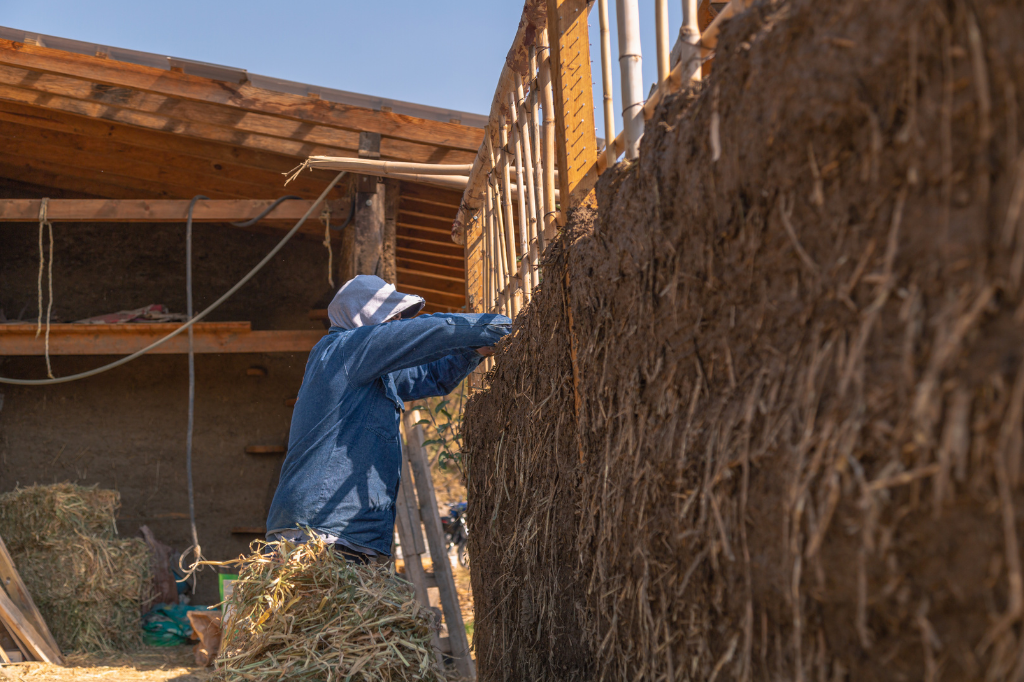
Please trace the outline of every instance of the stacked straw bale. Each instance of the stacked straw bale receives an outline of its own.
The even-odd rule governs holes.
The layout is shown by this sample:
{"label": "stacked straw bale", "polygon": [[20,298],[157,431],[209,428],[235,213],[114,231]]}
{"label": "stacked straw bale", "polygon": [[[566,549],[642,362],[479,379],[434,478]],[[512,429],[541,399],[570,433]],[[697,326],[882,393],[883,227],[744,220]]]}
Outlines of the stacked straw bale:
{"label": "stacked straw bale", "polygon": [[141,539],[120,539],[116,537],[115,513],[119,505],[119,494],[115,491],[62,483],[53,485],[22,488],[0,496],[0,531],[20,573],[56,640],[63,650],[88,652],[130,650],[141,645],[140,614],[149,604],[152,592],[148,548]]}
{"label": "stacked straw bale", "polygon": [[253,680],[297,680],[436,681],[445,679],[431,646],[432,613],[416,601],[410,584],[395,575],[392,567],[383,565],[355,566],[348,563],[332,547],[317,539],[299,546],[288,542],[254,543],[255,553],[238,559],[239,577],[224,612],[232,614],[224,630],[221,656],[216,662],[219,678],[230,681]]}
{"label": "stacked straw bale", "polygon": [[544,282],[497,359],[489,391],[473,398],[466,417],[477,661],[480,679],[643,680],[1015,680],[1024,678],[1024,586],[1020,540],[1024,522],[1024,67],[1021,55],[1024,9],[1020,2],[911,0],[830,2],[764,2],[725,26],[711,79],[699,90],[667,99],[647,128],[639,162],[612,170],[598,185],[599,218],[580,212],[544,267]]}

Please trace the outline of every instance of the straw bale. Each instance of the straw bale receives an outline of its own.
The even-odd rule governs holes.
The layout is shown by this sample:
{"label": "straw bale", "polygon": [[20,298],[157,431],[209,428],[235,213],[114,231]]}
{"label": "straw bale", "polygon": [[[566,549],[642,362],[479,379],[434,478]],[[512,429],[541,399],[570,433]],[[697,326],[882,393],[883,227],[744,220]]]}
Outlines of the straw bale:
{"label": "straw bale", "polygon": [[397,577],[390,565],[357,566],[350,564],[330,546],[317,539],[304,544],[254,542],[254,554],[238,559],[239,578],[224,609],[232,615],[224,627],[222,653],[216,663],[219,678],[225,680],[444,680],[431,645],[432,613],[416,601],[410,584]]}
{"label": "straw bale", "polygon": [[10,551],[16,553],[37,544],[60,538],[66,539],[76,535],[91,536],[109,539],[116,537],[115,513],[120,503],[118,491],[102,489],[97,486],[85,487],[67,483],[60,483],[52,485],[35,485],[0,495],[0,535]]}
{"label": "straw bale", "polygon": [[0,535],[9,546],[15,565],[58,644],[66,651],[96,652],[133,650],[142,644],[139,616],[153,599],[149,550],[143,539],[116,539],[115,513],[120,501],[118,492],[62,483],[49,486],[31,486],[0,495]]}
{"label": "straw bale", "polygon": [[[465,417],[479,679],[895,680],[1020,679],[1024,674],[1024,606],[1020,543],[1024,495],[1024,157],[1021,153],[1024,9],[1017,3],[918,0],[762,3],[724,27],[712,77],[699,89],[666,99],[647,128],[639,161],[612,169],[598,184],[599,215],[578,213],[544,268],[544,282],[498,355],[489,390],[473,398]],[[721,156],[713,162],[711,123],[716,120]]]}

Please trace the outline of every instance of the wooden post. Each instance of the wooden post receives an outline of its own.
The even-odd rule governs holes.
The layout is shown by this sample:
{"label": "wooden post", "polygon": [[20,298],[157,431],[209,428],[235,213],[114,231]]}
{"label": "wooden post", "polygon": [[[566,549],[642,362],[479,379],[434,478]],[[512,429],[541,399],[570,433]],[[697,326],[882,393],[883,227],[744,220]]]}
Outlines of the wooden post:
{"label": "wooden post", "polygon": [[390,178],[385,180],[382,184],[378,185],[384,192],[383,202],[384,206],[384,219],[382,237],[382,270],[381,278],[390,283],[397,285],[396,244],[396,226],[400,194],[400,180]]}
{"label": "wooden post", "polygon": [[608,0],[599,0],[599,6],[601,42],[601,58],[604,120],[605,124],[605,151],[607,168],[614,165],[616,159],[615,148],[615,120],[613,98],[613,83],[611,67],[610,23],[608,13]]}
{"label": "wooden post", "polygon": [[636,159],[639,153],[639,143],[644,131],[643,105],[644,101],[641,45],[640,40],[638,0],[617,0],[617,15],[619,50],[625,141],[625,155],[627,159]]}
{"label": "wooden post", "polygon": [[53,637],[44,619],[35,604],[28,590],[17,571],[13,561],[1,537],[0,539],[0,581],[3,585],[0,590],[6,587],[11,600],[20,611],[26,620],[33,626],[44,642],[56,656],[55,664],[64,665],[59,655],[61,649]]}
{"label": "wooden post", "polygon": [[470,653],[469,645],[455,587],[451,565],[448,556],[434,489],[423,441],[422,429],[415,425],[414,411],[406,411],[403,416],[409,461],[413,472],[421,516],[426,534],[431,557],[434,577],[441,599],[451,651],[457,670],[462,677],[472,680],[476,677],[475,665]]}
{"label": "wooden post", "polygon": [[[553,87],[551,76],[551,57],[547,28],[538,34],[538,46],[545,53],[540,64],[539,80],[542,96],[544,133],[543,137],[544,151],[543,175],[544,193],[544,235],[546,240],[553,239],[558,225],[565,222],[560,220],[556,209],[555,192],[555,139],[556,135]],[[567,202],[569,196],[562,195]]]}

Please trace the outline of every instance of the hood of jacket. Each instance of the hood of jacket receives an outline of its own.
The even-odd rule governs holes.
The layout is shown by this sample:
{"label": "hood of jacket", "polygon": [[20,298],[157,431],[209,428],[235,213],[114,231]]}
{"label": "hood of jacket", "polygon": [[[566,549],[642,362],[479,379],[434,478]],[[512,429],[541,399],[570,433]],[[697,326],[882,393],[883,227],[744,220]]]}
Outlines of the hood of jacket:
{"label": "hood of jacket", "polygon": [[375,276],[369,275],[359,275],[344,284],[337,293],[328,308],[329,319],[332,326],[349,330],[364,326],[379,324],[395,317],[410,318],[416,315],[425,304],[424,299],[419,296],[398,292],[394,286]]}

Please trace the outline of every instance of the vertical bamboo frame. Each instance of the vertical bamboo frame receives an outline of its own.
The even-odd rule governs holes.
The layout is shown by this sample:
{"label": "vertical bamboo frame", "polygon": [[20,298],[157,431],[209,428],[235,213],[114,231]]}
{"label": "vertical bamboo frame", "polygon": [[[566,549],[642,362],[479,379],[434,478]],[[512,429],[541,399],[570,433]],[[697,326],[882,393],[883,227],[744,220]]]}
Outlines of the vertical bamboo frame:
{"label": "vertical bamboo frame", "polygon": [[658,85],[662,87],[670,72],[670,56],[669,33],[668,0],[655,0],[655,15]]}
{"label": "vertical bamboo frame", "polygon": [[545,53],[540,64],[539,82],[542,95],[544,160],[543,166],[544,178],[544,231],[546,240],[553,238],[559,221],[555,198],[555,136],[556,138],[553,86],[551,75],[551,62],[548,32],[545,28],[538,36],[538,46]]}
{"label": "vertical bamboo frame", "polygon": [[605,153],[607,166],[614,165],[616,157],[614,140],[616,136],[615,131],[616,127],[615,123],[610,32],[610,24],[608,12],[608,0],[599,0],[600,38],[601,36],[600,50],[602,75],[603,109],[605,128]]}
{"label": "vertical bamboo frame", "polygon": [[639,152],[639,142],[644,130],[643,104],[644,100],[642,72],[642,52],[640,38],[638,0],[616,0],[620,66],[623,107],[622,113],[625,138],[625,154],[627,159],[637,159]]}

